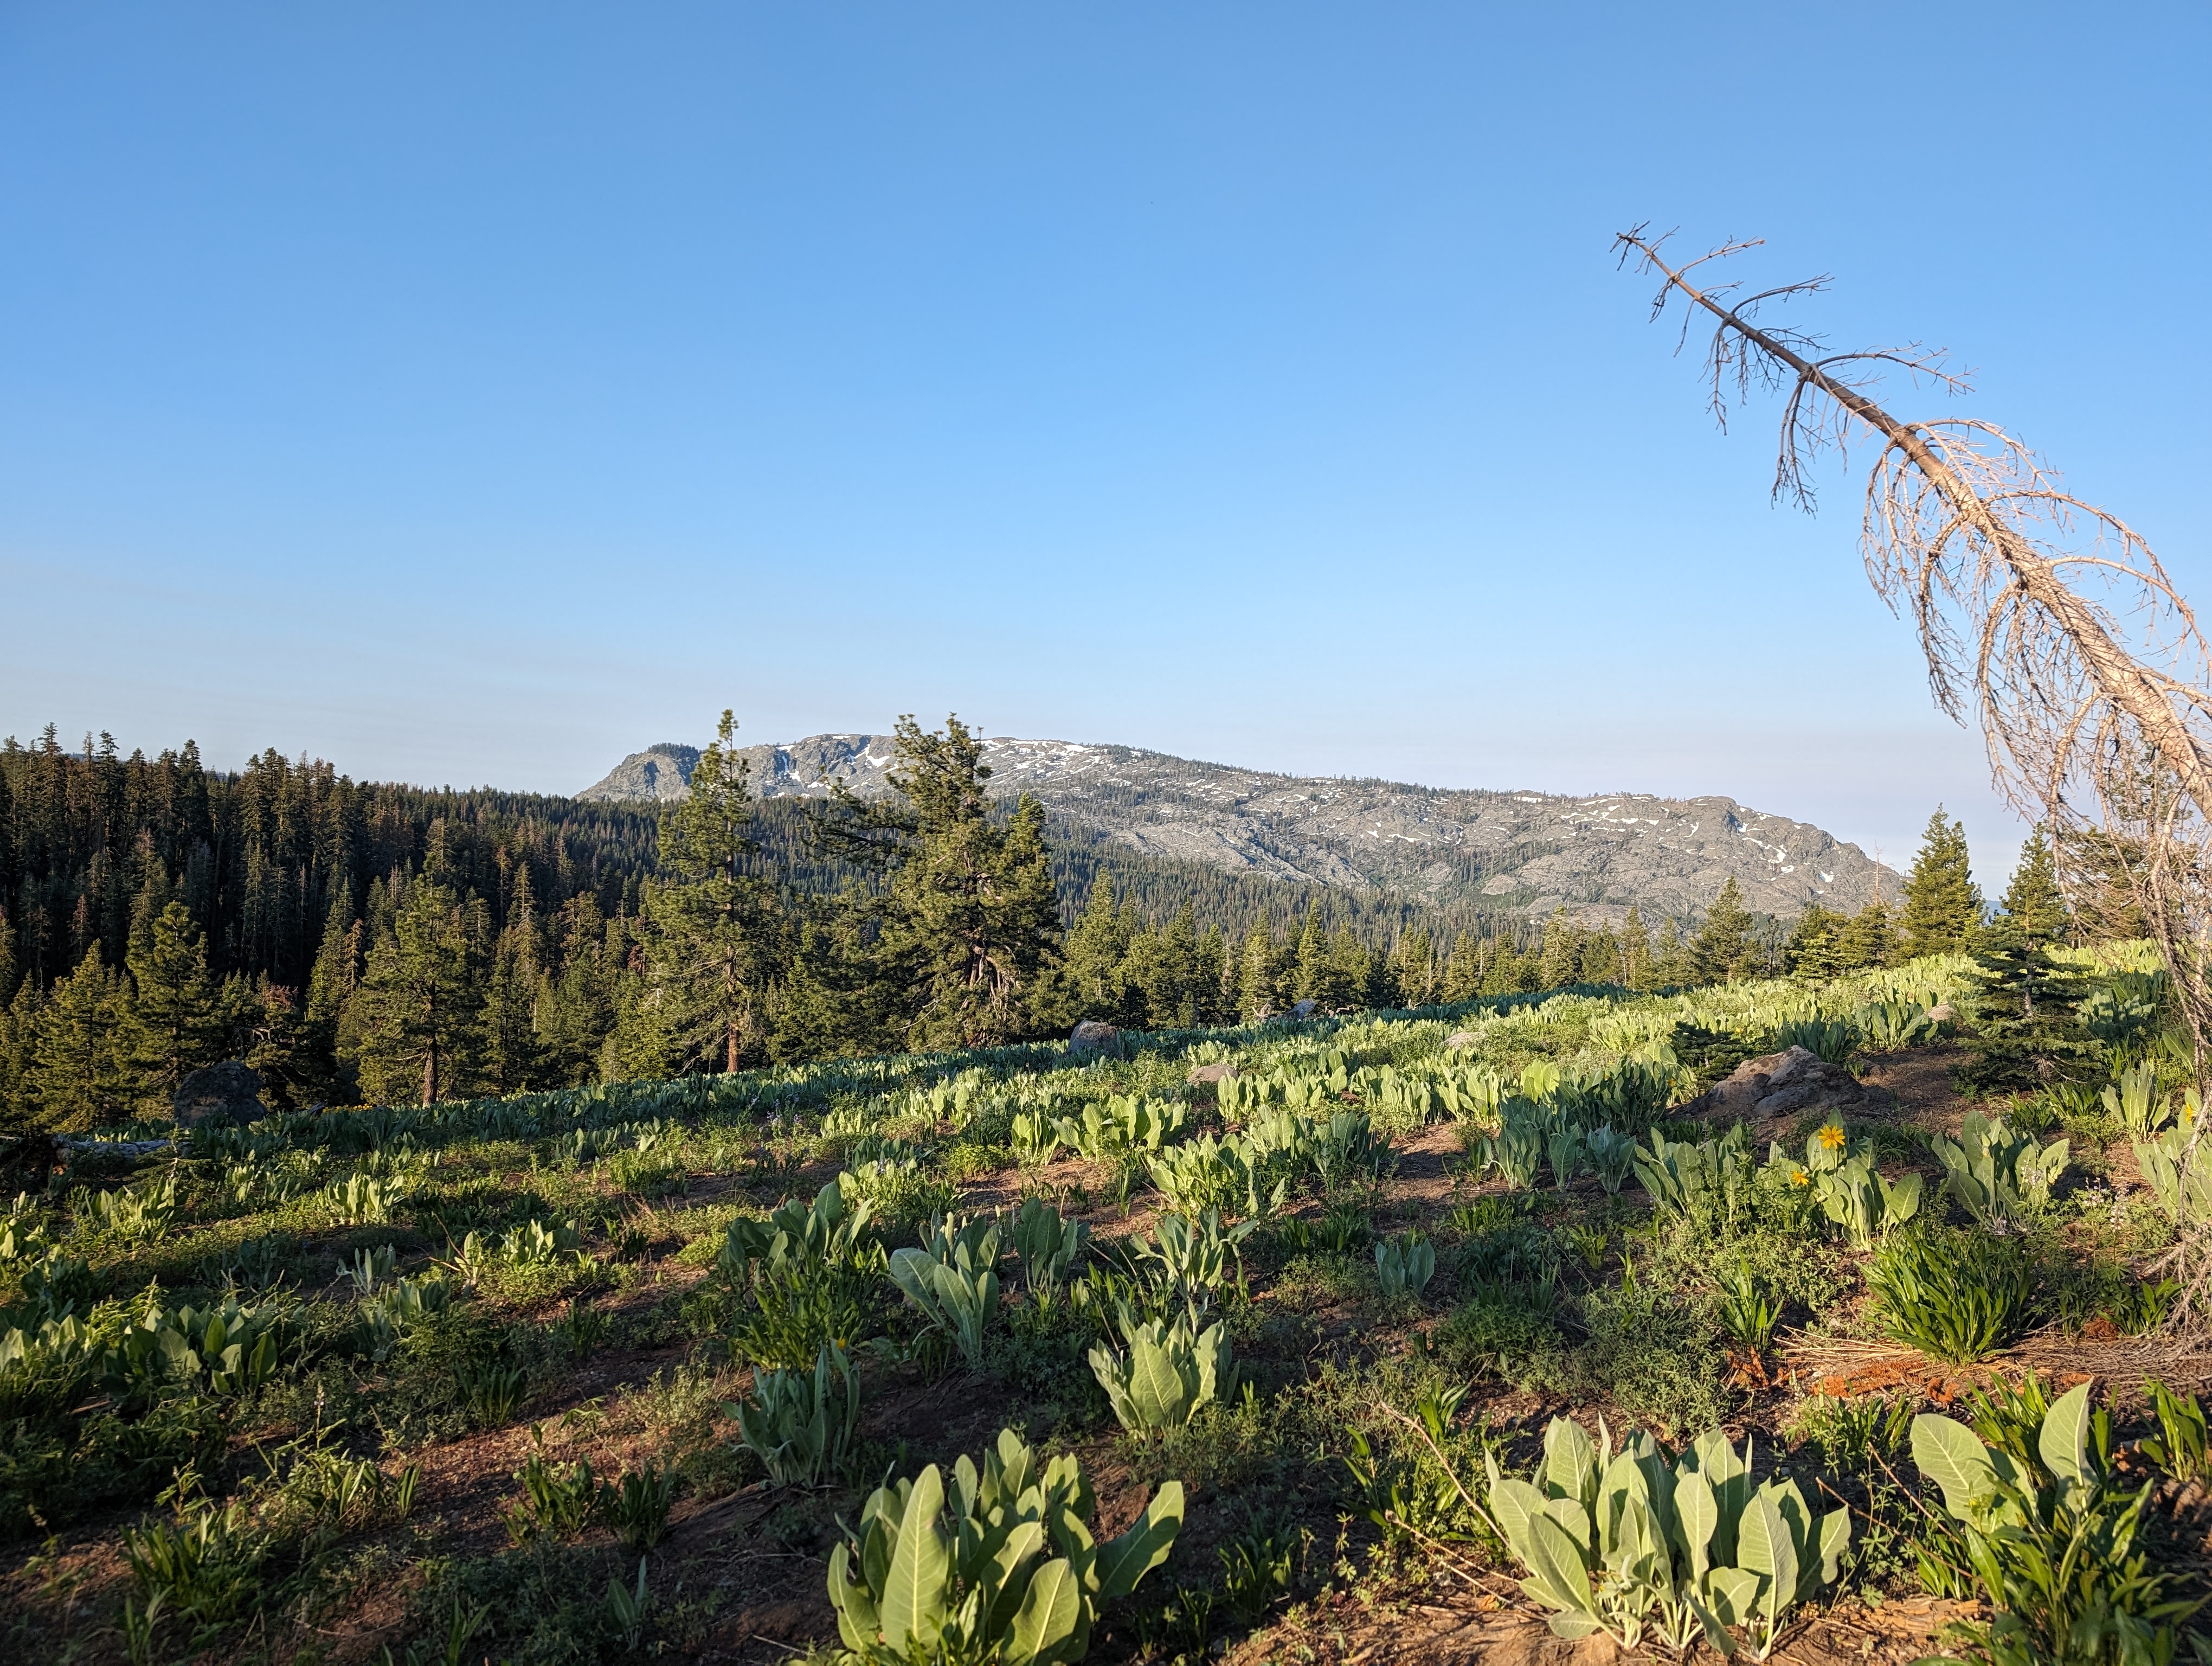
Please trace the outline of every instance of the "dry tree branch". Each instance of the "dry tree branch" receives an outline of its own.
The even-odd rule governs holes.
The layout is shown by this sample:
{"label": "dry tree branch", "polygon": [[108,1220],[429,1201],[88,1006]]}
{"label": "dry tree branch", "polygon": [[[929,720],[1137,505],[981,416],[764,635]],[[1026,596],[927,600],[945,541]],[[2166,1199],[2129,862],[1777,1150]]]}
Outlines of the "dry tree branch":
{"label": "dry tree branch", "polygon": [[[1967,379],[1945,368],[1942,354],[1918,345],[1831,353],[1818,337],[1762,323],[1759,309],[1824,291],[1826,275],[1730,301],[1736,288],[1691,281],[1699,268],[1760,245],[1731,240],[1695,260],[1672,265],[1658,237],[1641,225],[1617,237],[1620,261],[1662,278],[1652,307],[1656,319],[1679,297],[1686,305],[1679,353],[1700,315],[1714,322],[1703,372],[1717,417],[1756,390],[1784,392],[1773,496],[1814,508],[1808,468],[1824,448],[1868,438],[1880,446],[1866,487],[1860,546],[1871,583],[1894,611],[1910,609],[1937,704],[1956,720],[1972,700],[2000,793],[2021,814],[2087,842],[2119,867],[2169,970],[2204,1081],[2212,1024],[2212,654],[2191,609],[2143,538],[2114,514],[2061,489],[2053,472],[2014,437],[1984,420],[1899,421],[1871,397],[1883,372],[1900,370],[1946,392],[1969,392]],[[2200,1314],[2212,1304],[2212,1223],[2192,1223],[2185,1308]]]}

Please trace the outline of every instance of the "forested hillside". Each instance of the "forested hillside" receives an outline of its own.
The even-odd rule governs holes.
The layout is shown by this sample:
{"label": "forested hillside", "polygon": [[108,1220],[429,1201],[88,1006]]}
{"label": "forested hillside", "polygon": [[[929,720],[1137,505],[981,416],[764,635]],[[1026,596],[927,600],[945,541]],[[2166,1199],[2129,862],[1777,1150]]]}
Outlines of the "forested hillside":
{"label": "forested hillside", "polygon": [[265,752],[234,775],[206,769],[191,744],[149,759],[99,738],[72,751],[50,730],[32,745],[0,745],[0,1104],[10,1126],[93,1127],[163,1111],[184,1074],[221,1058],[246,1058],[280,1105],[423,1101],[935,1045],[981,1045],[1060,1031],[1084,1016],[1147,1027],[1229,1022],[1311,1000],[1323,1010],[1396,1007],[1583,982],[1644,988],[1783,971],[1800,952],[1826,968],[1882,964],[1904,942],[1879,906],[1850,917],[1811,909],[1797,934],[1746,908],[1732,881],[1691,939],[1630,909],[1617,928],[1581,923],[1559,909],[1540,926],[1389,892],[1275,879],[1136,849],[1093,826],[995,795],[985,748],[955,721],[941,734],[902,728],[890,796],[759,799],[734,744],[708,748],[721,786],[654,806],[356,782],[329,764]]}

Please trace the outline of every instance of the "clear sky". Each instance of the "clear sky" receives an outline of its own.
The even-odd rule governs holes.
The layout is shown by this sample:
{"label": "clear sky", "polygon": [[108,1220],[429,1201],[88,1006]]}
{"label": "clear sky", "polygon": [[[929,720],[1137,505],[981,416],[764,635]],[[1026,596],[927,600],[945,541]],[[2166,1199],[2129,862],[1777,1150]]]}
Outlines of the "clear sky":
{"label": "clear sky", "polygon": [[[1978,370],[1966,410],[2009,424],[2142,529],[2203,600],[2209,19],[2204,7],[1516,7],[1284,4],[0,7],[0,733],[104,729],[150,751],[193,735],[217,764],[269,745],[329,757],[356,775],[573,791],[649,741],[705,738],[726,703],[756,741],[957,712],[989,733],[1121,742],[1248,765],[1499,787],[1726,793],[1905,859],[1936,800],[1964,813],[1986,878],[2010,861],[1978,740],[1932,712],[1911,636],[1873,597],[1858,563],[1854,479],[1832,472],[1819,519],[1770,506],[1771,408],[1719,432],[1608,240],[1632,222],[1771,240],[1747,277],[1835,273],[1836,293],[1803,314],[1844,341],[1929,339]],[[1944,407],[1896,387],[1904,415]]]}

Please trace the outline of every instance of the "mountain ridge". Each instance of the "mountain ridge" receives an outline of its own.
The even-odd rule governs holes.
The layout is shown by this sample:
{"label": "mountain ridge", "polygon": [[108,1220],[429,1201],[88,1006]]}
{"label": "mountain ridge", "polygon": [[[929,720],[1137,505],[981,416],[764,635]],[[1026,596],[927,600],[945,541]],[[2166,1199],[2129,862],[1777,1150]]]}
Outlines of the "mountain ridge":
{"label": "mountain ridge", "polygon": [[[1650,918],[1695,919],[1735,876],[1750,909],[1787,918],[1812,903],[1849,912],[1900,891],[1900,877],[1820,828],[1711,794],[1685,800],[1626,793],[1575,795],[1426,787],[1369,777],[1297,776],[1193,760],[1120,745],[1008,738],[984,740],[994,797],[1033,793],[1050,812],[1133,851],[1201,863],[1226,872],[1473,904],[1503,916],[1543,917],[1560,907],[1583,919],[1617,921],[1632,903]],[[740,749],[760,797],[826,796],[837,781],[863,799],[887,794],[893,739],[882,734],[823,734]],[[666,742],[632,755],[577,798],[635,802],[681,800],[698,755],[696,748]]]}

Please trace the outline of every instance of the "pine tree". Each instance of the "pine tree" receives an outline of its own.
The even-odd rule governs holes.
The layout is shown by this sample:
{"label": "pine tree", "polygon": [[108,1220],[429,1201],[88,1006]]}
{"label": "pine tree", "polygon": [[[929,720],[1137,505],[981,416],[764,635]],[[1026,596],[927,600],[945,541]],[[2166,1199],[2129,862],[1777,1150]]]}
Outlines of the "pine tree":
{"label": "pine tree", "polygon": [[1655,981],[1650,934],[1638,907],[1632,903],[1623,925],[1620,943],[1621,982],[1631,989],[1642,991],[1652,988]]}
{"label": "pine tree", "polygon": [[1905,885],[1899,923],[1906,958],[1959,952],[1967,948],[1984,914],[1983,900],[1971,877],[1969,854],[1963,826],[1938,806],[1931,818]]}
{"label": "pine tree", "polygon": [[1620,944],[1610,931],[1600,926],[1586,933],[1582,942],[1577,976],[1582,982],[1598,985],[1618,985],[1621,983]]}
{"label": "pine tree", "polygon": [[2002,913],[2001,927],[2028,941],[2045,943],[2063,940],[2069,934],[2072,918],[2059,882],[2052,847],[2045,824],[2037,824],[2023,843],[2014,872],[2000,905]]}
{"label": "pine tree", "polygon": [[1330,939],[1329,960],[1335,1009],[1361,1010],[1376,1005],[1377,970],[1374,959],[1347,925],[1340,925]]}
{"label": "pine tree", "polygon": [[1788,974],[1806,982],[1824,982],[1840,975],[1839,940],[1845,924],[1844,917],[1815,901],[1808,904],[1794,924],[1784,949]]}
{"label": "pine tree", "polygon": [[1562,905],[1548,918],[1544,929],[1538,975],[1541,988],[1562,988],[1577,982],[1580,943],[1578,931]]}
{"label": "pine tree", "polygon": [[1962,1085],[1981,1091],[2036,1088],[2056,1078],[2084,1079],[2102,1073],[2099,1046],[2080,1024],[2075,1012],[2086,990],[2082,974],[2055,960],[2046,943],[2012,928],[1988,933],[1973,952],[1974,968],[1968,975],[1975,991],[1969,1002],[1976,1021],[1966,1042],[1974,1056],[1958,1073]]}
{"label": "pine tree", "polygon": [[356,1000],[361,1008],[359,1067],[363,1088],[379,1102],[399,1102],[414,1096],[425,1106],[465,1090],[473,1081],[482,998],[483,955],[459,898],[427,873],[405,886],[404,899],[392,918],[392,932],[372,949]]}
{"label": "pine tree", "polygon": [[1128,993],[1122,982],[1122,968],[1128,953],[1133,922],[1117,908],[1112,879],[1102,873],[1094,879],[1085,909],[1066,937],[1058,984],[1063,992],[1060,1017],[1070,1024],[1087,1018],[1115,1023],[1128,1021]]}
{"label": "pine tree", "polygon": [[750,1054],[766,1055],[766,994],[782,952],[782,924],[771,888],[746,870],[757,848],[749,835],[751,810],[748,763],[736,749],[734,714],[724,710],[714,741],[702,751],[692,773],[686,797],[663,812],[660,820],[659,879],[645,895],[648,961],[662,1007],[658,1016],[682,1061],[734,1073]]}
{"label": "pine tree", "polygon": [[127,994],[119,974],[101,964],[100,942],[89,942],[75,972],[55,985],[40,1013],[33,1051],[37,1095],[42,1126],[58,1131],[81,1131],[120,1121],[128,1112],[126,1082],[120,1055]]}
{"label": "pine tree", "polygon": [[1194,975],[1198,1004],[1198,1022],[1209,1026],[1233,1022],[1235,1013],[1234,1003],[1226,999],[1227,944],[1218,922],[1211,925],[1199,940],[1195,956]]}
{"label": "pine tree", "polygon": [[1698,982],[1708,984],[1734,981],[1741,976],[1753,953],[1752,917],[1742,903],[1741,887],[1733,874],[1726,880],[1694,941],[1690,958],[1692,975]]}
{"label": "pine tree", "polygon": [[1240,957],[1239,1011],[1247,1020],[1258,1020],[1278,1012],[1280,1003],[1279,958],[1269,927],[1264,920],[1255,922],[1247,933]]}
{"label": "pine tree", "polygon": [[37,1090],[36,1047],[44,1001],[38,988],[27,978],[19,985],[6,1009],[0,1012],[0,1136],[18,1136],[33,1133],[40,1124]]}
{"label": "pine tree", "polygon": [[1890,965],[1896,958],[1897,945],[1888,909],[1878,901],[1869,904],[1844,924],[1835,938],[1835,969],[1838,975]]}
{"label": "pine tree", "polygon": [[1471,933],[1463,929],[1457,934],[1451,951],[1443,965],[1437,995],[1443,1004],[1456,1005],[1474,1000],[1482,992],[1484,967],[1482,942]]}
{"label": "pine tree", "polygon": [[483,1067],[485,1084],[495,1093],[513,1094],[544,1085],[540,1073],[540,1050],[534,1022],[539,976],[526,924],[512,924],[501,936],[486,985],[482,1022]]}
{"label": "pine tree", "polygon": [[992,817],[983,786],[990,775],[981,742],[954,716],[942,733],[924,733],[910,715],[901,717],[895,734],[899,763],[887,778],[906,803],[897,830],[903,835],[886,894],[892,954],[908,979],[910,1044],[920,1048],[992,1046],[1034,1033],[1033,1001],[1059,962],[1060,922],[1043,834],[1042,806],[1024,794],[1003,828]]}
{"label": "pine tree", "polygon": [[141,1095],[151,1108],[166,1105],[188,1073],[221,1057],[228,1028],[210,976],[204,938],[198,925],[181,902],[166,902],[131,943],[125,960],[135,988],[125,1033],[125,1056],[137,1077]]}
{"label": "pine tree", "polygon": [[1389,1004],[1402,1009],[1419,1009],[1435,1002],[1439,976],[1431,935],[1425,926],[1400,935],[1387,962]]}

